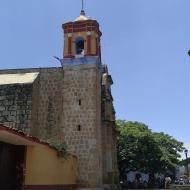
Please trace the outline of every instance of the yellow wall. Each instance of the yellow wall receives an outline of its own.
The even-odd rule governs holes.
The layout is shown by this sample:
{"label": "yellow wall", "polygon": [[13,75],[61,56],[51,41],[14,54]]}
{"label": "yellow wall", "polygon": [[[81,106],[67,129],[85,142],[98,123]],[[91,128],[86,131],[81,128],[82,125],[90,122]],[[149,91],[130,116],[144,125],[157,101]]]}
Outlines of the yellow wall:
{"label": "yellow wall", "polygon": [[[75,41],[78,36],[79,38],[79,36],[83,38],[85,42],[84,45],[85,53],[86,55],[87,47],[87,36],[86,32],[74,32],[76,33],[72,33],[72,55],[74,56],[76,54],[75,51]],[[91,32],[91,54],[96,54],[96,32],[92,31]],[[68,54],[68,34],[65,34],[64,37],[64,55],[67,56]]]}
{"label": "yellow wall", "polygon": [[25,185],[52,185],[71,184],[76,184],[76,157],[70,156],[66,159],[57,156],[57,152],[55,150],[43,145],[40,145],[36,146],[27,146],[26,161],[25,181]]}

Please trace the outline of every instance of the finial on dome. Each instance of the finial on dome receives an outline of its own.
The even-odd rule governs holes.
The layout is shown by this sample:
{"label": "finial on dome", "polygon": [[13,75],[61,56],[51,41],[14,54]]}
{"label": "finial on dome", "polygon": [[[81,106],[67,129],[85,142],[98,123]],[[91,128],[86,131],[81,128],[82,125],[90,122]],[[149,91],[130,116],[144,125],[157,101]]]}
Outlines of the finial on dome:
{"label": "finial on dome", "polygon": [[80,10],[84,10],[84,0],[82,0],[82,9]]}
{"label": "finial on dome", "polygon": [[85,16],[85,12],[82,8],[80,15]]}
{"label": "finial on dome", "polygon": [[82,8],[80,14],[81,15],[74,20],[76,21],[82,21],[89,20],[89,19],[86,15],[84,9],[84,0],[81,0],[82,4]]}
{"label": "finial on dome", "polygon": [[82,1],[82,6],[80,15],[85,16],[84,5],[84,0],[80,0]]}

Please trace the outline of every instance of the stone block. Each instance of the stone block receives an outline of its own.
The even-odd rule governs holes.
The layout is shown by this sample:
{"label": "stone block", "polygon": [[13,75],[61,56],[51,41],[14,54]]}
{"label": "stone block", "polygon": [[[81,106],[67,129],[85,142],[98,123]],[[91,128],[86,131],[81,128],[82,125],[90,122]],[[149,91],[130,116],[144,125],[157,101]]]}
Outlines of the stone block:
{"label": "stone block", "polygon": [[4,106],[0,106],[0,111],[5,111],[6,109],[6,107]]}

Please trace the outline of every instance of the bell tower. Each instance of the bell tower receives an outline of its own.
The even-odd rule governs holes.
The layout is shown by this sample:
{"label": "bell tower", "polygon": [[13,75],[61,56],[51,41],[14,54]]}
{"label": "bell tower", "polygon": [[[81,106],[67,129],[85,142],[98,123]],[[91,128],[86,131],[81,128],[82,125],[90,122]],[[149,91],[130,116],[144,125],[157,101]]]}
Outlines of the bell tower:
{"label": "bell tower", "polygon": [[71,59],[80,58],[88,56],[96,56],[100,58],[101,61],[101,50],[100,39],[102,34],[99,28],[99,23],[95,20],[89,19],[86,15],[84,10],[82,9],[79,17],[78,17],[74,20],[76,21],[68,22],[62,25],[62,27],[64,31],[64,50],[63,57],[64,59],[68,58]]}
{"label": "bell tower", "polygon": [[115,140],[115,114],[113,105],[111,91],[112,80],[109,74],[106,66],[101,63],[101,38],[102,34],[99,27],[99,23],[95,20],[91,19],[87,17],[83,8],[83,6],[80,15],[74,21],[65,23],[62,26],[64,33],[64,44],[63,59],[60,60],[62,65],[63,72],[62,79],[59,83],[63,85],[61,93],[62,105],[60,118],[61,122],[61,130],[64,135],[64,140],[70,153],[77,156],[77,190],[98,190],[109,187],[112,188],[117,181],[117,158]]}

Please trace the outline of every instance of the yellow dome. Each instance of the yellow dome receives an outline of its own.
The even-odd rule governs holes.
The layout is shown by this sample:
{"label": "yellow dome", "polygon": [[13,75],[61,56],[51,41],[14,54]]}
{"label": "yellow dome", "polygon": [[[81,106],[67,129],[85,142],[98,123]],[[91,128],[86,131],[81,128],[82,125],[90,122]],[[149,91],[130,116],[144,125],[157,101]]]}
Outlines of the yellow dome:
{"label": "yellow dome", "polygon": [[81,10],[80,16],[75,19],[75,21],[82,21],[89,20],[89,18],[85,15],[85,11],[83,10]]}

